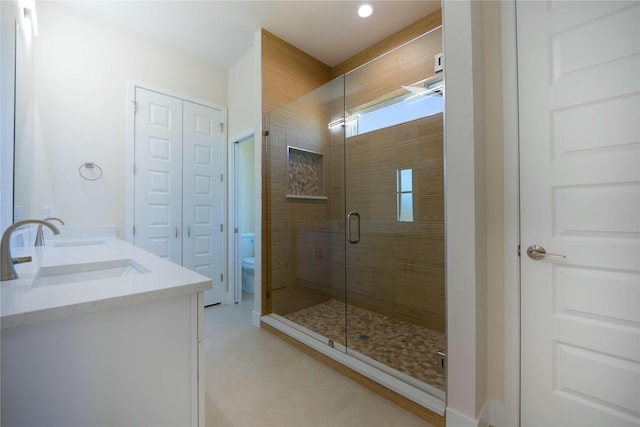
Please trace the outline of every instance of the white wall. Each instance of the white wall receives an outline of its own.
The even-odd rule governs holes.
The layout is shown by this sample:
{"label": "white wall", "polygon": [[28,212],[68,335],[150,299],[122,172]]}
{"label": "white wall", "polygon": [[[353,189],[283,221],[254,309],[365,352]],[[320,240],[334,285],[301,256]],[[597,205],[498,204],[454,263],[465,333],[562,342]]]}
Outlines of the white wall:
{"label": "white wall", "polygon": [[260,114],[257,109],[261,106],[255,104],[256,95],[256,91],[261,89],[255,86],[254,75],[256,69],[255,52],[255,47],[252,47],[234,64],[229,68],[227,76],[228,82],[229,135],[233,137],[249,130],[253,130],[255,126],[255,115]]}
{"label": "white wall", "polygon": [[443,25],[446,92],[445,113],[446,187],[445,207],[446,223],[447,326],[448,377],[447,382],[447,426],[479,426],[487,392],[486,315],[486,202],[484,120],[483,27],[481,2],[456,1],[443,3]]}
{"label": "white wall", "polygon": [[[48,205],[55,206],[55,214],[71,225],[93,225],[116,224],[119,236],[124,238],[125,214],[125,176],[127,85],[129,79],[221,105],[227,102],[226,71],[162,45],[156,44],[134,34],[100,22],[63,5],[50,2],[37,2],[40,33],[34,44],[35,144],[33,173],[32,216],[42,217],[42,207]],[[100,165],[104,173],[103,179],[95,182],[84,181],[78,174],[78,168],[84,161],[93,161]]]}

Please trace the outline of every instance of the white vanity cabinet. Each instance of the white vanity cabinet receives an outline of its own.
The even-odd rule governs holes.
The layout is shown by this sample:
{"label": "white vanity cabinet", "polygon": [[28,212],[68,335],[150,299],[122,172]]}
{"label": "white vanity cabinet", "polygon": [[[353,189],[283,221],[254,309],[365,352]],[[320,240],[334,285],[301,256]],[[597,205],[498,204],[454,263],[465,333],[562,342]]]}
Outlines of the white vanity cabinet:
{"label": "white vanity cabinet", "polygon": [[198,374],[199,356],[197,295],[193,294],[158,300],[2,330],[2,426],[8,426],[194,426],[198,425]]}
{"label": "white vanity cabinet", "polygon": [[[204,426],[204,387],[199,381],[199,373],[203,373],[201,352],[203,311],[203,291],[211,287],[211,282],[199,275],[136,249],[128,255],[149,269],[151,273],[127,279],[130,283],[126,286],[109,279],[41,289],[31,288],[20,281],[29,282],[29,276],[14,281],[2,282],[3,318],[1,341],[1,373],[2,426],[154,426]],[[93,286],[108,288],[96,291],[94,300],[85,295],[75,302],[65,298],[79,289],[85,290]],[[34,309],[45,295],[52,307]],[[47,262],[45,256],[33,262]],[[127,296],[122,290],[127,287],[131,290]],[[109,297],[108,292],[113,290],[117,293]]]}

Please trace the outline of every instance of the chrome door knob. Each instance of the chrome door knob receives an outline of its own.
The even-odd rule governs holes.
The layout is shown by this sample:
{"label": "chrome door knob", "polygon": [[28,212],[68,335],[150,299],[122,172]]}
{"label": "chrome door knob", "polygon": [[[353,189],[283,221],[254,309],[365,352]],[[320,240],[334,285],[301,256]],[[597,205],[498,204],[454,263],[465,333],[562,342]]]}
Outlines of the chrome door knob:
{"label": "chrome door knob", "polygon": [[550,258],[562,259],[566,259],[566,256],[562,255],[552,254],[547,253],[543,246],[537,245],[532,245],[527,248],[527,254],[531,259],[536,260],[541,260],[547,257]]}

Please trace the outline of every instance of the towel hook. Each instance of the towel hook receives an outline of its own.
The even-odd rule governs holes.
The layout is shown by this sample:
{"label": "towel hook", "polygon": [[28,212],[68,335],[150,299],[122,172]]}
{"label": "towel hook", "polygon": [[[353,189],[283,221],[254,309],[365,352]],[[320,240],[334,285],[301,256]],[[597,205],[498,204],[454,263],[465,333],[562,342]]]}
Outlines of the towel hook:
{"label": "towel hook", "polygon": [[[78,171],[79,175],[84,179],[90,181],[96,181],[100,179],[102,177],[103,173],[102,169],[99,165],[94,162],[85,162],[79,167]],[[98,170],[98,172],[97,177],[92,178],[85,175],[86,171],[85,170],[83,174],[83,169],[90,170],[95,168],[99,169]]]}

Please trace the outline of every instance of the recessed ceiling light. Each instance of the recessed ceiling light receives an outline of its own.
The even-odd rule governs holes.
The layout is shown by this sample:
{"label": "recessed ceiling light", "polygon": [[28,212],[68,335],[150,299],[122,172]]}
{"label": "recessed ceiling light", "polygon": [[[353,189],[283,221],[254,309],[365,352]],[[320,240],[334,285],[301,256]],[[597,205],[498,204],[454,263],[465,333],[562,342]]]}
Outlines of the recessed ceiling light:
{"label": "recessed ceiling light", "polygon": [[373,7],[368,4],[364,4],[359,7],[358,11],[358,15],[363,18],[365,18],[371,16],[373,12]]}

